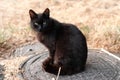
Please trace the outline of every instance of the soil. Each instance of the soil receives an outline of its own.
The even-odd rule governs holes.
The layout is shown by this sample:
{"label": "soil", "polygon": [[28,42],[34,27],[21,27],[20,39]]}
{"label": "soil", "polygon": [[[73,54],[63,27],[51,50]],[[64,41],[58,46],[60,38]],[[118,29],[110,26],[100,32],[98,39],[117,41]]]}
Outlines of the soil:
{"label": "soil", "polygon": [[[2,80],[3,77],[4,79],[5,80],[19,80],[21,79],[17,77],[20,70],[18,69],[20,64],[26,60],[28,58],[36,54],[40,54],[45,51],[47,51],[47,49],[39,43],[37,42],[35,37],[32,32],[30,28],[29,30],[29,21],[30,21],[28,12],[30,8],[31,9],[35,10],[37,12],[41,12],[47,7],[49,7],[51,11],[51,16],[52,16],[58,20],[63,22],[72,23],[78,26],[78,27],[85,26],[90,26],[90,28],[92,28],[98,26],[101,28],[101,26],[111,25],[112,26],[120,25],[120,1],[118,0],[108,0],[110,1],[102,0],[37,0],[39,1],[31,0],[23,0],[25,1],[17,0],[0,0],[0,19],[1,33],[3,30],[5,37],[5,42],[4,40],[1,44],[0,42],[0,80]],[[120,45],[120,44],[118,44],[114,46],[117,48],[111,47],[113,51],[119,52],[120,50],[118,46]],[[95,46],[99,44],[96,43],[93,43],[95,41],[91,42],[91,44],[95,44],[94,48],[99,46]],[[109,46],[107,42],[106,41],[105,45],[107,48]],[[120,54],[114,54],[119,56],[120,56]],[[96,34],[96,32],[93,32],[93,34]],[[97,40],[96,38],[95,42]]]}

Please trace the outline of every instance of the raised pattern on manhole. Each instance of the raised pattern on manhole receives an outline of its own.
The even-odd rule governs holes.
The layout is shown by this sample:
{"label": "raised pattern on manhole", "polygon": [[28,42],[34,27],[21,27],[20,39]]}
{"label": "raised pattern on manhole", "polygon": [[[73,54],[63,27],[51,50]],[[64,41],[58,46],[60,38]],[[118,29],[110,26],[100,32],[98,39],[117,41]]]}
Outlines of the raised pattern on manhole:
{"label": "raised pattern on manhole", "polygon": [[[70,76],[61,76],[60,75],[59,80],[120,80],[120,65],[119,67],[120,62],[116,59],[110,56],[103,52],[99,53],[93,51],[89,51],[89,53],[87,61],[86,70],[84,72]],[[20,69],[23,69],[24,71],[25,72],[21,72],[21,74],[23,78],[23,79],[28,80],[52,80],[53,77],[57,77],[55,75],[51,74],[48,73],[43,70],[42,69],[41,65],[44,59],[47,58],[48,54],[48,52],[46,52],[46,53],[34,55],[24,62],[25,63],[21,65]],[[115,62],[112,62],[113,61]]]}

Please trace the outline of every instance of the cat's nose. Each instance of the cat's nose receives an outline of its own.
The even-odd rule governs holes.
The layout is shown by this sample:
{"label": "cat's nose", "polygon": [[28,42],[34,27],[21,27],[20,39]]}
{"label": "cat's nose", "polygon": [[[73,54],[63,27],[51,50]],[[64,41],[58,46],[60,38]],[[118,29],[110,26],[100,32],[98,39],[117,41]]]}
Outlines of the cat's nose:
{"label": "cat's nose", "polygon": [[41,31],[41,25],[39,25],[38,28],[39,31]]}

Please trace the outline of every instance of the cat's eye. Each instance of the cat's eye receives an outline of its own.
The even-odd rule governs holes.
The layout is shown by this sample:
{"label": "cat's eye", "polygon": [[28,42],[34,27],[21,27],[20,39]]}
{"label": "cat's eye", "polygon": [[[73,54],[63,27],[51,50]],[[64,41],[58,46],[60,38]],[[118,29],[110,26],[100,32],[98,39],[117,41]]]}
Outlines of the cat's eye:
{"label": "cat's eye", "polygon": [[46,22],[43,22],[43,25],[46,25]]}
{"label": "cat's eye", "polygon": [[38,26],[39,24],[38,23],[34,23],[34,25]]}

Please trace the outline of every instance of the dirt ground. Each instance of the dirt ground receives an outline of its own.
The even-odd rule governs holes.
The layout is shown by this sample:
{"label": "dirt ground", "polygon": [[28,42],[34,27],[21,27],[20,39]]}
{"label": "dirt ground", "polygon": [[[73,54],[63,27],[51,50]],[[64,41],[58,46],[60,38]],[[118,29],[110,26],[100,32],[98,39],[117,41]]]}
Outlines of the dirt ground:
{"label": "dirt ground", "polygon": [[120,1],[118,0],[108,0],[110,1],[102,0],[57,0],[40,0],[36,1],[32,0],[28,1],[29,0],[20,1],[22,0],[1,0],[0,3],[0,24],[1,28],[0,33],[0,52],[1,56],[6,53],[9,53],[6,55],[10,55],[11,49],[10,51],[11,48],[14,49],[17,47],[21,46],[21,44],[25,44],[33,42],[35,40],[36,40],[29,26],[29,20],[30,22],[29,13],[29,9],[33,9],[35,11],[39,13],[44,11],[45,8],[50,8],[51,12],[51,17],[52,17],[60,21],[61,22],[71,23],[76,25],[82,30],[86,37],[90,48],[104,48],[112,52],[114,52],[119,53],[120,47]]}
{"label": "dirt ground", "polygon": [[18,69],[19,64],[29,56],[14,57],[10,58],[9,57],[14,50],[18,47],[23,46],[28,44],[32,44],[37,41],[34,34],[31,30],[29,26],[29,20],[30,22],[29,13],[29,9],[32,9],[39,13],[39,12],[43,12],[46,7],[50,8],[51,13],[51,17],[55,18],[61,22],[72,23],[76,25],[82,30],[85,35],[87,39],[89,49],[90,48],[104,48],[110,51],[115,53],[119,53],[120,49],[120,0],[108,0],[110,1],[104,0],[35,0],[23,0],[25,1],[17,0],[0,0],[0,28],[1,26],[0,33],[0,65],[3,65],[6,69],[4,73],[6,74],[5,76],[5,80],[20,80],[16,78],[17,73],[19,72]]}

